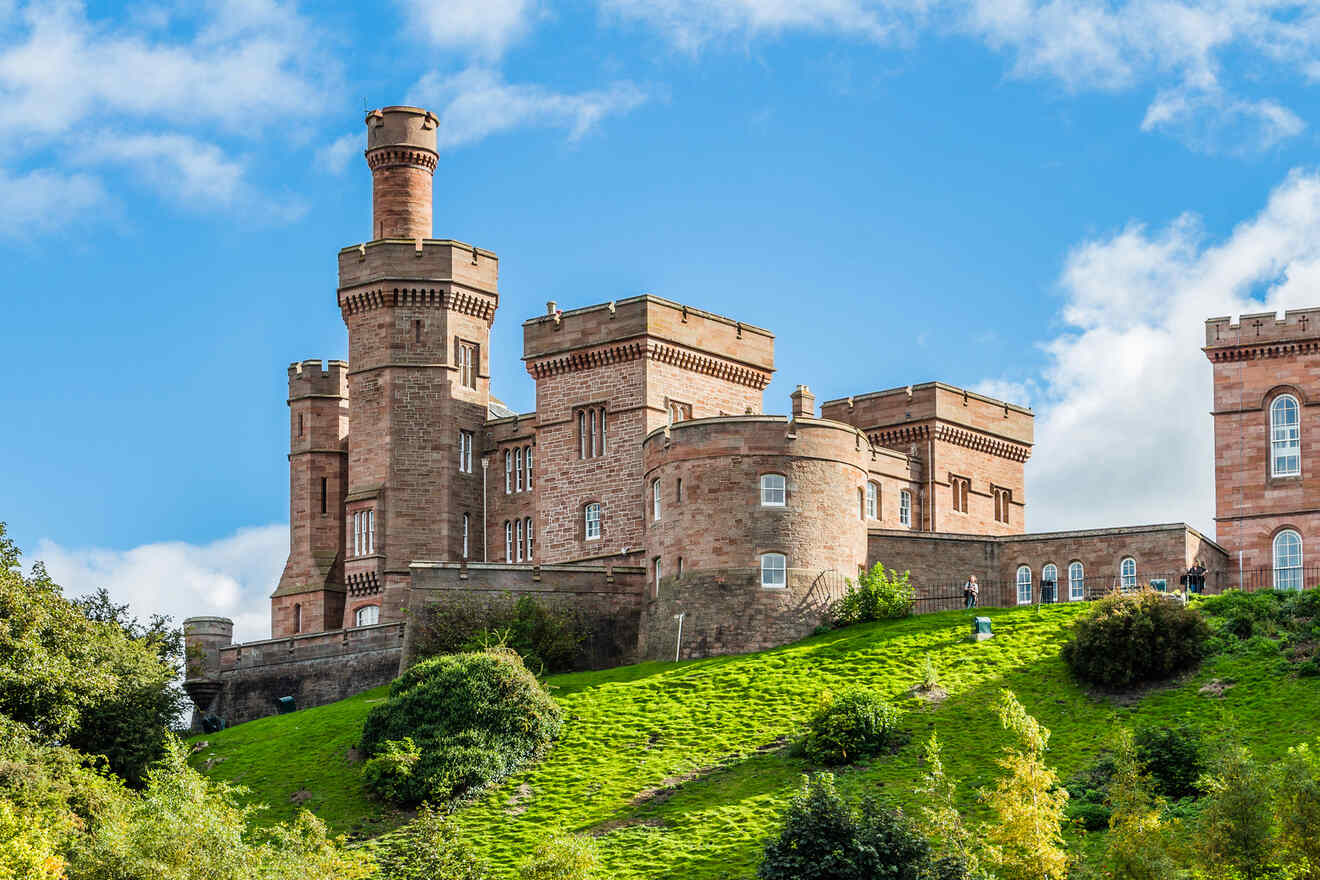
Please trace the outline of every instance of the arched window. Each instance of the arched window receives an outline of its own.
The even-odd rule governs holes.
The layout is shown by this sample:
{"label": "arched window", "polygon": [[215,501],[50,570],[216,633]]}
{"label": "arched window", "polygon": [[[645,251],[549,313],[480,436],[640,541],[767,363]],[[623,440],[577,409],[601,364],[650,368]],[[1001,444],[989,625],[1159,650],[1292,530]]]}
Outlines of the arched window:
{"label": "arched window", "polygon": [[[1054,602],[1058,601],[1058,567],[1051,562],[1042,567],[1042,576],[1041,580],[1042,588],[1042,601]],[[1048,589],[1049,595],[1047,600],[1045,594]]]}
{"label": "arched window", "polygon": [[506,548],[506,563],[511,563],[513,560],[513,553],[512,544],[513,540],[512,525],[511,521],[505,521],[504,525]]}
{"label": "arched window", "polygon": [[379,605],[367,605],[356,610],[355,617],[356,626],[365,626],[378,624],[379,618]]}
{"label": "arched window", "polygon": [[1017,569],[1016,576],[1017,604],[1022,605],[1032,604],[1033,596],[1032,573],[1030,567],[1023,565]]}
{"label": "arched window", "polygon": [[516,561],[523,562],[523,524],[521,519],[515,521],[516,532],[515,543],[515,547]]}
{"label": "arched window", "polygon": [[300,633],[302,624],[301,617],[302,617],[301,606],[298,602],[293,607],[293,633]]}
{"label": "arched window", "polygon": [[1134,590],[1137,586],[1137,572],[1135,559],[1131,557],[1125,557],[1120,564],[1120,589],[1124,591]]}
{"label": "arched window", "polygon": [[866,514],[867,518],[872,520],[879,519],[879,486],[874,482],[868,482],[866,486]]}
{"label": "arched window", "polygon": [[504,454],[505,474],[505,488],[506,494],[512,493],[512,454],[510,450],[506,450]]}
{"label": "arched window", "polygon": [[786,500],[785,477],[780,474],[765,474],[760,477],[760,497],[762,506],[785,506]]}
{"label": "arched window", "polygon": [[1271,477],[1300,475],[1300,443],[1299,406],[1295,397],[1285,394],[1276,398],[1270,406],[1271,452]]}
{"label": "arched window", "polygon": [[1302,567],[1302,542],[1299,534],[1295,530],[1288,529],[1278,533],[1274,538],[1273,549],[1274,588],[1281,590],[1303,590]]}
{"label": "arched window", "polygon": [[523,450],[520,448],[515,451],[515,481],[516,491],[520,492],[523,491]]}
{"label": "arched window", "polygon": [[524,521],[524,525],[526,545],[526,557],[527,561],[531,561],[533,557],[533,523],[532,518],[528,517]]}
{"label": "arched window", "polygon": [[601,536],[601,505],[598,503],[590,503],[585,506],[584,511],[584,534],[586,540],[598,540]]}
{"label": "arched window", "polygon": [[900,525],[911,527],[911,515],[912,511],[911,498],[911,493],[907,490],[901,490],[899,498],[899,519]]}
{"label": "arched window", "polygon": [[651,484],[652,492],[652,496],[653,520],[658,522],[661,518],[661,485],[659,479],[654,479]]}
{"label": "arched window", "polygon": [[769,588],[786,588],[786,558],[784,554],[776,553],[765,553],[760,556],[761,568],[761,586]]}
{"label": "arched window", "polygon": [[467,559],[469,555],[469,544],[470,518],[469,514],[464,513],[462,517],[462,558]]}
{"label": "arched window", "polygon": [[1084,575],[1084,565],[1079,561],[1075,561],[1070,564],[1068,569],[1069,585],[1069,599],[1072,601],[1079,601],[1085,598]]}

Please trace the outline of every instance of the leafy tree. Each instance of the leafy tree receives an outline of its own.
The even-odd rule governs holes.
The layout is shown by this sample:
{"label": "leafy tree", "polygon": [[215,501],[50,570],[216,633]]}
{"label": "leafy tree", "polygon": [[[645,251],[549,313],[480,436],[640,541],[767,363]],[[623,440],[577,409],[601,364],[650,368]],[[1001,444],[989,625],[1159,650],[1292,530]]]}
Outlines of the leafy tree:
{"label": "leafy tree", "polygon": [[849,579],[847,591],[837,601],[832,610],[832,616],[840,626],[879,620],[901,618],[911,615],[915,593],[909,582],[909,572],[899,573],[887,570],[877,561],[870,570],[861,574],[855,584]]}
{"label": "leafy tree", "polygon": [[1132,732],[1124,728],[1117,733],[1114,754],[1114,774],[1110,787],[1111,816],[1109,822],[1108,846],[1106,860],[1115,880],[1173,880],[1187,875],[1178,847],[1178,829],[1162,819],[1163,802],[1151,793],[1152,779],[1145,773]]}
{"label": "leafy tree", "polygon": [[804,780],[803,788],[789,803],[781,833],[767,842],[758,874],[759,880],[923,880],[930,876],[931,864],[928,844],[901,812],[883,807],[868,797],[857,807],[850,806],[837,791],[832,774],[824,773]]}
{"label": "leafy tree", "polygon": [[1277,768],[1275,811],[1279,821],[1279,841],[1282,851],[1291,859],[1298,880],[1320,880],[1320,755],[1306,743],[1290,749]]}
{"label": "leafy tree", "polygon": [[804,753],[814,762],[828,764],[847,764],[878,753],[895,741],[898,713],[891,705],[873,692],[862,689],[849,689],[835,696],[828,696],[808,723],[808,730],[804,745]]}
{"label": "leafy tree", "polygon": [[1200,730],[1186,723],[1173,726],[1148,727],[1138,732],[1134,740],[1135,754],[1159,794],[1174,800],[1199,795],[1198,780],[1205,771],[1205,745]]}
{"label": "leafy tree", "polygon": [[1004,691],[998,708],[1002,726],[1011,733],[1015,741],[996,762],[1007,773],[983,799],[989,801],[996,820],[985,826],[986,857],[1000,880],[1062,880],[1068,872],[1068,858],[1063,845],[1061,828],[1069,793],[1061,787],[1056,772],[1045,764],[1050,732],[1029,715],[1011,691]]}
{"label": "leafy tree", "polygon": [[1203,867],[1222,876],[1225,867],[1235,870],[1244,880],[1255,880],[1269,875],[1277,832],[1272,814],[1273,794],[1270,776],[1240,744],[1227,743],[1221,747],[1209,773],[1199,783],[1207,793],[1197,827],[1197,838],[1200,844]]}
{"label": "leafy tree", "polygon": [[942,759],[942,746],[933,730],[925,748],[926,773],[916,792],[924,797],[921,809],[922,828],[932,843],[933,853],[943,862],[962,865],[966,872],[974,875],[978,866],[978,859],[970,832],[965,825],[957,805],[957,782],[947,776]]}
{"label": "leafy tree", "polygon": [[169,653],[158,640],[132,637],[119,621],[92,620],[64,596],[40,563],[33,564],[30,576],[24,576],[19,566],[20,555],[0,523],[0,712],[53,740],[108,759],[111,768],[133,784],[143,784],[147,767],[165,753],[170,728],[179,707],[179,695],[173,684],[177,669],[162,655]]}
{"label": "leafy tree", "polygon": [[486,880],[489,876],[488,868],[477,856],[468,842],[462,838],[452,820],[429,805],[423,805],[415,819],[398,832],[388,837],[377,850],[376,857],[383,880]]}
{"label": "leafy tree", "polygon": [[1111,595],[1095,603],[1091,610],[1074,624],[1073,638],[1063,645],[1062,656],[1075,676],[1083,681],[1106,688],[1126,688],[1146,682],[1162,680],[1197,666],[1205,655],[1210,634],[1210,627],[1195,606],[1185,606],[1151,589],[1134,594]]}
{"label": "leafy tree", "polygon": [[522,862],[519,873],[522,880],[591,880],[598,877],[599,861],[594,840],[586,836],[557,834],[543,841],[529,857]]}

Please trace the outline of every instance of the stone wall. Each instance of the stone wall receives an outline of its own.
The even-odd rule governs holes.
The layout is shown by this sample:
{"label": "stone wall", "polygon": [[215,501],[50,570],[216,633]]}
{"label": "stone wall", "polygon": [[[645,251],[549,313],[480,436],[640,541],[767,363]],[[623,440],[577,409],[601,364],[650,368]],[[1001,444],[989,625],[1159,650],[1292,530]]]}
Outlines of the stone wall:
{"label": "stone wall", "polygon": [[606,668],[636,661],[638,637],[645,569],[636,566],[467,564],[440,562],[416,562],[411,566],[412,576],[409,605],[410,631],[405,640],[403,664],[412,663],[421,651],[427,613],[438,603],[463,605],[476,617],[504,615],[520,598],[528,595],[542,605],[572,618],[583,639],[578,663],[587,668]]}

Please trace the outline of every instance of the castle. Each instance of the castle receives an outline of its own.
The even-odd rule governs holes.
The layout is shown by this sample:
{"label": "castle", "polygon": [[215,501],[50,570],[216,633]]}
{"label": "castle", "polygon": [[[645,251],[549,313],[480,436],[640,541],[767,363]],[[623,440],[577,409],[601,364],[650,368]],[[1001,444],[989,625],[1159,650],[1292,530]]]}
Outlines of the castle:
{"label": "castle", "polygon": [[[1208,568],[1210,589],[1228,587],[1239,546],[1261,567],[1285,530],[1312,530],[1314,476],[1272,469],[1261,489],[1253,475],[1270,455],[1254,420],[1262,410],[1301,413],[1314,382],[1305,366],[1320,337],[1306,328],[1316,315],[1292,313],[1257,337],[1221,318],[1208,322],[1207,352],[1215,366],[1215,417],[1219,479],[1220,545],[1182,523],[1025,535],[1025,467],[1033,445],[1033,413],[1028,409],[934,381],[817,403],[806,385],[796,386],[788,416],[763,413],[763,393],[774,371],[774,336],[766,329],[649,294],[568,310],[548,302],[545,313],[523,321],[523,361],[536,386],[536,411],[513,413],[491,394],[489,339],[499,304],[497,255],[462,242],[432,238],[432,179],[437,167],[436,116],[415,107],[389,107],[368,113],[366,161],[373,178],[372,240],[340,250],[337,302],[348,332],[349,362],[309,360],[289,366],[290,554],[271,601],[271,639],[235,646],[228,619],[192,618],[185,622],[190,658],[186,686],[199,709],[237,722],[273,712],[278,696],[313,706],[389,681],[411,654],[413,621],[435,603],[465,602],[490,611],[527,595],[571,613],[592,633],[590,664],[698,656],[769,648],[810,634],[853,576],[876,561],[912,574],[919,612],[959,606],[965,576],[978,575],[984,605],[1077,600],[1111,588],[1176,579],[1198,559]],[[1281,362],[1293,364],[1288,387],[1272,384]]]}

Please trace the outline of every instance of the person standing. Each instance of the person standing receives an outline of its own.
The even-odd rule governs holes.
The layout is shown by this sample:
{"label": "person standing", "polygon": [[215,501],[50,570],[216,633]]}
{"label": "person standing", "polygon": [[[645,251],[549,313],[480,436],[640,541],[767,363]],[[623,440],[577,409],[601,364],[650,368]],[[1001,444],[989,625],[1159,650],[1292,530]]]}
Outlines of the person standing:
{"label": "person standing", "polygon": [[976,575],[972,574],[965,583],[963,589],[966,609],[972,609],[978,607],[979,587],[977,580]]}

